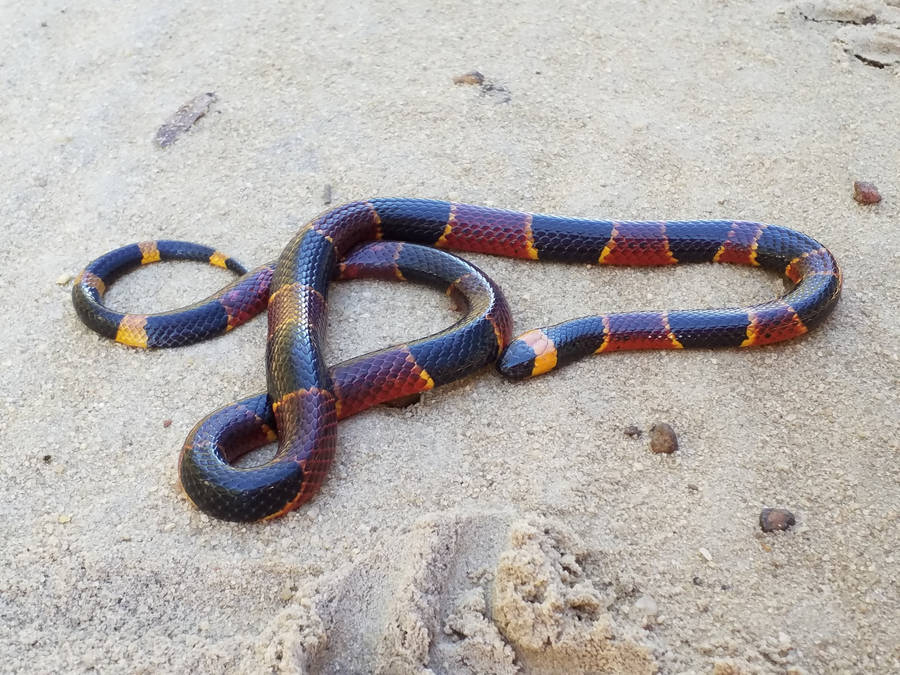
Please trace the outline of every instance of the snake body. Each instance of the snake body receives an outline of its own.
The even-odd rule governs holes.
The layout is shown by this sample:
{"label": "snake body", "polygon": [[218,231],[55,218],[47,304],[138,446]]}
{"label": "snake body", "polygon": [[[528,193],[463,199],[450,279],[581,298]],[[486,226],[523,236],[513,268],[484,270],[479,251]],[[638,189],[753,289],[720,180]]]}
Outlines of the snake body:
{"label": "snake body", "polygon": [[[814,239],[786,227],[730,220],[628,222],[576,219],[430,200],[386,198],[352,202],[322,214],[301,228],[274,263],[254,269],[208,299],[177,311],[148,316],[116,313],[101,304],[106,286],[129,267],[162,259],[202,259],[243,274],[241,265],[211,248],[181,242],[145,242],[111,252],[91,263],[77,278],[72,297],[81,320],[101,334],[137,347],[173,347],[220,335],[268,308],[267,391],[208,415],[189,435],[180,458],[180,479],[189,497],[206,513],[228,520],[258,520],[279,516],[311,498],[320,487],[335,452],[337,420],[381,402],[408,396],[460,378],[498,358],[501,372],[514,379],[538,375],[586,354],[625,350],[760,346],[797,337],[821,323],[841,294],[841,272],[832,254]],[[793,288],[783,297],[749,307],[618,313],[587,317],[527,332],[510,343],[511,315],[497,287],[475,267],[436,249],[451,249],[530,259],[620,265],[666,265],[684,262],[721,262],[757,266],[784,274]],[[330,280],[364,275],[412,279],[447,286],[466,301],[470,310],[455,326],[428,338],[371,354],[328,369],[321,353]],[[279,447],[273,459],[258,467],[236,468],[230,462],[245,451],[276,439]]]}

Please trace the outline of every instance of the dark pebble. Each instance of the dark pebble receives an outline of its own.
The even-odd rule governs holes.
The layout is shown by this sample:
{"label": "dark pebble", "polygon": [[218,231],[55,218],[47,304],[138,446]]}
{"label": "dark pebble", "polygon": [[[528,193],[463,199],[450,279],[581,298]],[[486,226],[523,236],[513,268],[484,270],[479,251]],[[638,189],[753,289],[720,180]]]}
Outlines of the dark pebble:
{"label": "dark pebble", "polygon": [[624,429],[624,434],[632,438],[638,438],[642,435],[642,431],[638,427],[634,425],[630,425]]}
{"label": "dark pebble", "polygon": [[508,103],[511,99],[511,93],[506,87],[492,82],[485,82],[481,87],[482,94],[492,98],[495,103]]}
{"label": "dark pebble", "polygon": [[676,434],[670,425],[664,422],[660,422],[653,425],[650,430],[650,450],[655,453],[668,454],[674,453],[678,448],[678,444]]}
{"label": "dark pebble", "polygon": [[166,428],[170,427],[172,423],[172,421],[171,419],[167,419],[163,421],[163,427]]}
{"label": "dark pebble", "polygon": [[774,508],[763,508],[759,517],[759,524],[763,532],[783,531],[788,529],[795,524],[795,517],[793,513],[786,509]]}
{"label": "dark pebble", "polygon": [[873,183],[865,181],[855,181],[853,185],[854,189],[853,197],[858,203],[867,205],[880,202],[882,198],[877,188]]}
{"label": "dark pebble", "polygon": [[51,463],[52,459],[52,455],[48,454],[45,454],[42,459],[43,459],[43,462],[48,464]]}

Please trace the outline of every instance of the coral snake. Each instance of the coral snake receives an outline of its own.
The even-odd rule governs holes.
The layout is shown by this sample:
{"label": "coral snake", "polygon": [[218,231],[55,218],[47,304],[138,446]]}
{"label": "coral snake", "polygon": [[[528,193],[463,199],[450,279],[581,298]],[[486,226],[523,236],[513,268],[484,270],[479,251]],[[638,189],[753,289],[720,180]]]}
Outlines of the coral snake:
{"label": "coral snake", "polygon": [[[596,221],[526,213],[435,200],[381,198],[344,204],[313,219],[296,234],[276,261],[246,273],[240,264],[213,249],[195,244],[169,241],[146,242],[117,249],[88,264],[75,281],[72,300],[82,321],[100,334],[134,347],[178,347],[222,334],[268,308],[267,391],[229,405],[205,417],[189,434],[179,459],[180,480],[188,496],[203,511],[225,520],[250,521],[278,517],[312,497],[320,487],[335,453],[337,421],[379,403],[404,398],[463,377],[498,359],[499,370],[514,379],[541,374],[586,354],[626,350],[760,346],[800,336],[820,323],[838,301],[842,273],[829,251],[807,235],[779,226],[731,220],[647,222]],[[720,262],[757,266],[783,274],[792,286],[786,295],[761,304],[735,308],[633,312],[591,316],[528,332],[511,342],[511,313],[499,289],[475,267],[439,248],[533,259],[617,265],[666,265],[684,262]],[[468,308],[456,325],[427,338],[377,351],[327,368],[321,347],[326,320],[326,298],[330,281],[364,276],[417,281],[445,288]],[[206,261],[242,275],[208,299],[172,312],[144,315],[116,313],[101,303],[105,290],[118,276],[140,264],[183,259]],[[240,455],[278,439],[275,457],[258,467],[240,468],[231,464]]]}

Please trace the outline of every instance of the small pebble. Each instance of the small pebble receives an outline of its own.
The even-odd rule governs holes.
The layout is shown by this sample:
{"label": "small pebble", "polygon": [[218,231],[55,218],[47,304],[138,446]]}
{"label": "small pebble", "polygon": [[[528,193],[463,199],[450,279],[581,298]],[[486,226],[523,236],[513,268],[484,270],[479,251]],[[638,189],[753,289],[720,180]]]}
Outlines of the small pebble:
{"label": "small pebble", "polygon": [[670,425],[664,422],[660,422],[653,425],[650,430],[650,448],[652,452],[668,454],[674,453],[678,448],[677,438],[674,431]]}
{"label": "small pebble", "polygon": [[482,93],[493,98],[494,102],[499,103],[508,103],[511,99],[511,93],[506,87],[492,82],[486,82],[481,87]]}
{"label": "small pebble", "polygon": [[702,547],[698,549],[698,553],[708,562],[712,562],[712,556],[708,549]]}
{"label": "small pebble", "polygon": [[61,524],[66,524],[70,522],[71,522],[71,515],[61,514],[58,517],[58,522]]}
{"label": "small pebble", "polygon": [[774,508],[763,508],[759,517],[759,524],[763,532],[783,531],[788,529],[795,524],[795,517],[793,513],[786,509]]}
{"label": "small pebble", "polygon": [[859,204],[874,204],[880,202],[882,198],[877,188],[873,183],[865,181],[855,181],[853,185],[854,191],[853,197]]}
{"label": "small pebble", "polygon": [[454,84],[482,85],[484,81],[484,77],[479,71],[471,71],[467,73],[453,77]]}
{"label": "small pebble", "polygon": [[640,612],[640,614],[647,616],[655,616],[658,612],[658,607],[656,602],[650,595],[643,595],[634,603],[634,608]]}
{"label": "small pebble", "polygon": [[638,427],[634,425],[630,425],[624,429],[624,434],[632,438],[638,438],[642,435],[642,431]]}
{"label": "small pebble", "polygon": [[72,274],[64,273],[58,277],[55,283],[61,286],[66,285],[72,278]]}
{"label": "small pebble", "polygon": [[163,427],[168,429],[171,425],[173,421],[172,419],[165,419],[162,423]]}
{"label": "small pebble", "polygon": [[52,459],[52,455],[48,454],[45,454],[42,459],[44,463],[48,464],[51,463]]}

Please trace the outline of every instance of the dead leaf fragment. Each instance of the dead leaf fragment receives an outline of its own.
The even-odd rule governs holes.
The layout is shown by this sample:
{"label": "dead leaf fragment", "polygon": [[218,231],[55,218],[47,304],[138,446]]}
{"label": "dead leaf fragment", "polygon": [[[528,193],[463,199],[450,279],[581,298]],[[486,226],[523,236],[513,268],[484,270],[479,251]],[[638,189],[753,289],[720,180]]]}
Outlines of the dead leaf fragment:
{"label": "dead leaf fragment", "polygon": [[218,100],[216,94],[212,92],[208,92],[196,96],[181,107],[157,130],[154,141],[161,148],[168,147],[193,126],[197,120],[206,115],[212,104]]}

